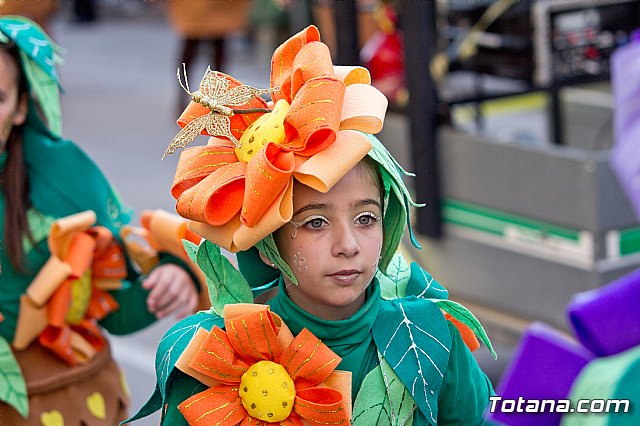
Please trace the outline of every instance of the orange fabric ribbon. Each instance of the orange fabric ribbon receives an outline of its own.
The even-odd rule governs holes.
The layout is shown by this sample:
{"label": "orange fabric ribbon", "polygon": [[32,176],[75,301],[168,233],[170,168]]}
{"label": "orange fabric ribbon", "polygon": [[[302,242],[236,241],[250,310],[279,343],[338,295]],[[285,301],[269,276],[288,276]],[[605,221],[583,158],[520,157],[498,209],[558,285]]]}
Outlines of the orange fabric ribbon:
{"label": "orange fabric ribbon", "polygon": [[[216,244],[232,252],[248,249],[291,219],[293,178],[319,191],[326,192],[367,154],[371,147],[366,137],[355,130],[373,134],[381,131],[387,104],[386,97],[373,87],[367,70],[360,67],[334,67],[328,48],[321,42],[317,27],[310,26],[287,41],[276,50],[272,59],[271,88],[281,87],[271,94],[274,102],[288,109],[281,122],[274,110],[272,120],[257,124],[254,120],[263,118],[262,114],[236,114],[231,117],[231,132],[242,141],[239,148],[225,138],[211,137],[207,146],[190,148],[183,151],[178,165],[171,192],[177,200],[176,210],[182,216],[193,221],[192,229]],[[178,122],[182,125],[203,115],[212,113],[209,109],[192,102]],[[239,84],[236,79],[226,76],[231,86]],[[265,134],[264,126],[270,126],[269,132]],[[275,138],[274,132],[283,135]]]}
{"label": "orange fabric ribbon", "polygon": [[125,255],[109,230],[103,227],[91,227],[96,220],[95,213],[88,211],[60,219],[53,224],[48,239],[51,257],[31,283],[22,299],[14,346],[18,349],[25,349],[37,336],[40,343],[68,363],[74,365],[84,362],[105,346],[105,340],[96,322],[118,309],[118,304],[100,284],[101,280],[118,282],[127,276]]}
{"label": "orange fabric ribbon", "polygon": [[[270,311],[268,306],[248,304],[225,305],[224,315],[226,332],[216,326],[208,333],[202,329],[194,337],[176,364],[179,369],[210,386],[210,388],[187,399],[178,407],[190,425],[203,421],[207,424],[243,425],[248,424],[271,425],[348,424],[351,416],[350,393],[351,373],[334,371],[342,359],[305,328],[295,339],[280,317]],[[295,400],[286,419],[273,423],[253,417],[246,409],[252,402],[247,395],[248,389],[239,389],[240,384],[253,366],[262,361],[271,361],[283,367],[295,386]],[[274,402],[268,402],[276,409],[280,407],[281,401],[274,398]]]}

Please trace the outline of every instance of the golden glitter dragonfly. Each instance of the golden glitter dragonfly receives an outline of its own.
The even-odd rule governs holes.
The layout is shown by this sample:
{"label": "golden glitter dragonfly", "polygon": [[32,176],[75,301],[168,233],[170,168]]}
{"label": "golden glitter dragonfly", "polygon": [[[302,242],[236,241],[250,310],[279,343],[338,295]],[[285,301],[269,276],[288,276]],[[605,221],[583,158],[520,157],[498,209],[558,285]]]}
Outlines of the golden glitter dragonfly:
{"label": "golden glitter dragonfly", "polygon": [[227,137],[238,147],[240,143],[230,130],[230,117],[237,113],[244,114],[258,112],[270,112],[269,108],[255,108],[239,110],[231,107],[244,105],[254,97],[280,90],[278,88],[260,89],[245,85],[242,85],[229,89],[229,81],[217,71],[213,71],[208,67],[196,92],[190,92],[186,72],[183,65],[186,88],[182,83],[179,68],[177,75],[180,85],[190,96],[192,100],[210,109],[210,113],[196,118],[190,122],[176,135],[167,148],[162,158],[173,153],[179,148],[184,148],[190,143],[205,129],[210,135]]}

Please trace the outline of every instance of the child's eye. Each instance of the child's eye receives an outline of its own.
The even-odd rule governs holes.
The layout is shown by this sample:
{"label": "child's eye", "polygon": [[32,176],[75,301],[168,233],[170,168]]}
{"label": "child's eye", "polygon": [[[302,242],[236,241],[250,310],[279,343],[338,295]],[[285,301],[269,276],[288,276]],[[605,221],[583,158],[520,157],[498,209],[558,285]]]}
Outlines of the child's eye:
{"label": "child's eye", "polygon": [[355,221],[357,225],[364,226],[368,226],[379,221],[379,218],[374,214],[370,212],[363,212],[356,217]]}
{"label": "child's eye", "polygon": [[327,220],[322,217],[317,216],[309,218],[305,221],[303,225],[305,228],[314,230],[316,229],[320,229],[327,225]]}

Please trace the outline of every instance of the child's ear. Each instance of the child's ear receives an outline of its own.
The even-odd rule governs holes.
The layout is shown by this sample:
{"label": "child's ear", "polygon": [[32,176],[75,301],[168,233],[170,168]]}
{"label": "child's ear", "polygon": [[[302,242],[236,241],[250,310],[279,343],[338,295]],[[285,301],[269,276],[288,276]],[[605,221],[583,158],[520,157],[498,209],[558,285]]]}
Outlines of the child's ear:
{"label": "child's ear", "polygon": [[17,107],[13,117],[13,125],[16,126],[22,125],[25,121],[27,116],[28,108],[28,100],[27,96],[24,92],[19,98]]}

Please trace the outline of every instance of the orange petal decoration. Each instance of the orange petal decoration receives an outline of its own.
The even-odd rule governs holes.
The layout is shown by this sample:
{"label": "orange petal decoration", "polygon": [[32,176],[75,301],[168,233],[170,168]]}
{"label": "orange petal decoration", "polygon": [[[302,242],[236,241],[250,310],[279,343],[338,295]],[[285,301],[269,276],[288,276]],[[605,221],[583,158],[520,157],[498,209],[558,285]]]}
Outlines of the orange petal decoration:
{"label": "orange petal decoration", "polygon": [[291,98],[295,99],[301,87],[307,82],[313,79],[323,77],[335,77],[334,69],[329,49],[325,44],[318,41],[319,42],[310,42],[302,47],[294,59],[292,68],[291,87]]}
{"label": "orange petal decoration", "polygon": [[259,311],[250,313],[245,315],[229,319],[225,319],[225,328],[229,337],[230,343],[236,352],[253,363],[260,360],[278,361],[282,353],[282,348],[278,341],[276,327],[272,319],[270,311]]}
{"label": "orange petal decoration", "polygon": [[214,327],[203,343],[201,352],[199,350],[189,364],[191,368],[214,379],[226,384],[239,384],[241,376],[248,369],[249,364],[242,359],[238,355],[234,350],[226,333],[218,327]]}
{"label": "orange petal decoration", "polygon": [[316,41],[320,41],[320,35],[316,26],[310,26],[292,37],[277,48],[272,57],[271,66],[271,74],[270,79],[271,83],[271,87],[280,87],[280,91],[272,93],[272,98],[274,103],[281,99],[286,99],[290,104],[292,99],[291,90],[291,79],[294,60],[299,51],[308,43]]}
{"label": "orange petal decoration", "polygon": [[296,384],[297,388],[300,383],[309,383],[315,385],[325,380],[337,366],[341,362],[341,358],[337,355],[306,328],[299,333],[291,344],[287,348],[283,354],[280,361]]}
{"label": "orange petal decoration", "polygon": [[192,187],[220,168],[238,162],[233,143],[217,138],[212,138],[207,146],[201,146],[185,149],[181,154],[171,190],[172,195],[177,199],[186,190]]}
{"label": "orange petal decoration", "polygon": [[349,425],[349,414],[344,408],[342,394],[335,389],[318,387],[297,391],[295,401],[294,412],[304,419],[309,421],[313,424],[327,424],[336,425],[340,424]]}
{"label": "orange petal decoration", "polygon": [[214,387],[193,396],[179,404],[178,408],[189,424],[193,425],[197,424],[208,425],[237,425],[248,415],[243,406],[237,389],[221,386],[223,387]]}
{"label": "orange petal decoration", "polygon": [[310,156],[324,149],[335,141],[340,124],[340,120],[345,88],[344,83],[333,77],[320,77],[309,81],[302,87],[293,100],[284,122],[286,139],[281,145],[301,156]]}
{"label": "orange petal decoration", "polygon": [[96,245],[95,241],[91,236],[86,233],[77,233],[72,239],[67,253],[63,260],[67,262],[71,267],[73,277],[78,277],[82,276],[92,263],[94,250]]}
{"label": "orange petal decoration", "polygon": [[241,216],[243,223],[250,227],[254,227],[270,206],[290,181],[294,168],[295,163],[293,153],[284,151],[277,145],[269,142],[265,147],[252,158],[247,165],[246,176],[246,189],[244,194],[243,209]]}
{"label": "orange petal decoration", "polygon": [[[249,125],[263,114],[265,114],[261,112],[246,114],[236,114],[230,117],[230,129],[232,133],[238,140]],[[204,115],[211,113],[210,109],[194,101],[191,101],[176,122],[182,129],[195,119]],[[267,104],[261,97],[253,97],[249,102],[243,105],[233,107],[239,109],[264,108],[268,108]],[[225,77],[229,82],[229,89],[243,85],[238,80],[228,75],[219,72],[218,74]],[[200,133],[203,135],[209,135],[205,129]],[[206,89],[201,85],[199,89],[201,92]]]}
{"label": "orange petal decoration", "polygon": [[196,185],[188,189],[179,197],[176,207],[177,212],[183,217],[216,226],[223,225],[233,218],[241,209],[244,194],[246,163],[233,163],[216,170]]}

